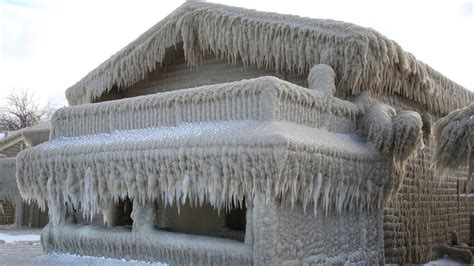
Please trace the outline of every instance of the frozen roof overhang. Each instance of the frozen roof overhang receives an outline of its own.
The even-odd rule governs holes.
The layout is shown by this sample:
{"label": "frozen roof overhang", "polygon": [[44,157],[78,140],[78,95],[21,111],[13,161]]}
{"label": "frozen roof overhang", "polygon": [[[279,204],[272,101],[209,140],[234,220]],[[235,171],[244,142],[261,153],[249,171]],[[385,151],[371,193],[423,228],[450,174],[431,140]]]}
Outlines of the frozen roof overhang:
{"label": "frozen roof overhang", "polygon": [[355,95],[364,90],[368,90],[376,94],[399,95],[421,104],[432,112],[440,114],[446,114],[455,109],[465,106],[474,101],[474,94],[452,81],[403,50],[400,45],[372,29],[338,21],[303,18],[302,17],[263,12],[209,3],[185,3],[165,18],[89,73],[75,85],[67,89],[66,96],[72,106],[91,102],[114,87],[123,89],[143,79],[145,75],[159,67],[165,56],[167,49],[182,41],[187,62],[192,66],[198,66],[202,61],[203,54],[210,53],[232,62],[240,60],[246,65],[307,74],[312,66],[320,63],[332,66],[335,70],[337,87],[346,95]]}
{"label": "frozen roof overhang", "polygon": [[209,202],[216,208],[223,208],[234,202],[259,195],[268,198],[279,198],[288,205],[299,201],[305,205],[322,206],[324,210],[363,209],[379,206],[390,189],[390,164],[373,146],[363,141],[354,134],[357,108],[354,104],[331,97],[326,99],[318,93],[272,77],[263,77],[255,79],[156,94],[147,96],[60,109],[52,120],[51,141],[24,151],[18,155],[18,181],[23,198],[37,200],[41,206],[47,202],[50,209],[65,202],[82,208],[85,213],[95,213],[105,203],[128,196],[142,202],[161,200],[168,204],[176,204],[188,200],[194,204]]}

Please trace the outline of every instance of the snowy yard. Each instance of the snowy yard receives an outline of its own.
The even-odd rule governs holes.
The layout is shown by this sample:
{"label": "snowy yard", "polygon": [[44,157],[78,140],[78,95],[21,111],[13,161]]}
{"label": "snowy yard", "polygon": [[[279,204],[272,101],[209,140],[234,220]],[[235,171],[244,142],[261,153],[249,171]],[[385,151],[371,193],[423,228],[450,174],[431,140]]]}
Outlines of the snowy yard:
{"label": "snowy yard", "polygon": [[[166,264],[142,262],[140,261],[128,261],[124,259],[115,259],[100,257],[80,256],[68,254],[43,254],[40,241],[41,229],[15,229],[11,226],[0,226],[0,265],[46,265],[50,266],[57,265],[108,265],[112,266],[119,265],[166,265]],[[456,266],[465,265],[460,262],[447,258],[443,258],[438,260],[430,262],[424,265],[434,266],[449,265]]]}
{"label": "snowy yard", "polygon": [[136,265],[164,265],[166,264],[121,260],[117,259],[70,255],[71,254],[44,254],[43,255],[40,240],[41,229],[25,229],[17,230],[10,226],[0,226],[0,265],[46,265],[50,266],[55,265]]}

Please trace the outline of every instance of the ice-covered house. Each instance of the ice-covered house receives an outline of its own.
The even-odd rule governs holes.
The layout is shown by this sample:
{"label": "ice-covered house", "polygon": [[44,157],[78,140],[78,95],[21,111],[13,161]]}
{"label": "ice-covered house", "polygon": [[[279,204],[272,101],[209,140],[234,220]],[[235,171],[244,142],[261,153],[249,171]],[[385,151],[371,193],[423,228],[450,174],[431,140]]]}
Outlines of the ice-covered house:
{"label": "ice-covered house", "polygon": [[35,203],[30,204],[23,201],[19,192],[15,175],[16,171],[16,156],[20,151],[37,145],[48,140],[49,136],[50,123],[47,120],[34,126],[14,131],[8,132],[5,137],[0,139],[0,224],[14,224],[18,227],[24,226],[41,227],[48,223],[48,217],[47,212],[41,211]]}
{"label": "ice-covered house", "polygon": [[440,246],[449,241],[450,231],[456,231],[464,243],[472,237],[473,198],[463,190],[468,171],[451,172],[443,180],[431,165],[434,149],[430,124],[453,110],[466,106],[474,100],[474,95],[407,53],[395,42],[373,30],[342,22],[260,12],[208,3],[186,3],[99,66],[65,92],[70,106],[56,112],[53,119],[50,141],[22,152],[18,157],[17,176],[22,197],[49,206],[50,222],[43,232],[42,243],[45,251],[51,251],[163,261],[180,264],[263,264],[421,262],[440,256]]}

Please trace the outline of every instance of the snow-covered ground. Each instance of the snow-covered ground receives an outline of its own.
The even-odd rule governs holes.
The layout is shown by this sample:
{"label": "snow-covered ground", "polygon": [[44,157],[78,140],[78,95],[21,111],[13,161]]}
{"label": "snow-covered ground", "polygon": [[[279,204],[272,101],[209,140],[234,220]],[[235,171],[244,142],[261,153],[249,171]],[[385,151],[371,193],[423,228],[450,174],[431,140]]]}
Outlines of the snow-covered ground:
{"label": "snow-covered ground", "polygon": [[0,240],[2,240],[6,243],[10,244],[18,242],[27,241],[35,242],[36,241],[40,241],[40,235],[36,234],[15,235],[13,235],[3,233],[0,233]]}
{"label": "snow-covered ground", "polygon": [[165,265],[167,264],[155,263],[151,263],[139,261],[130,261],[123,259],[121,260],[102,257],[80,256],[68,254],[46,254],[38,257],[33,260],[34,265],[105,265],[109,266],[122,265]]}
{"label": "snow-covered ground", "polygon": [[[60,265],[102,265],[106,266],[125,265],[167,265],[160,263],[151,263],[140,261],[133,261],[107,258],[103,257],[80,256],[69,254],[43,254],[40,242],[41,229],[22,229],[18,230],[11,227],[2,226],[0,229],[0,265],[45,265],[49,266]],[[462,262],[448,258],[443,258],[424,264],[430,266],[450,265],[455,266],[465,265]]]}
{"label": "snow-covered ground", "polygon": [[457,260],[450,258],[445,257],[425,264],[423,265],[432,266],[440,266],[444,265],[457,266],[466,265],[466,264],[458,260]]}

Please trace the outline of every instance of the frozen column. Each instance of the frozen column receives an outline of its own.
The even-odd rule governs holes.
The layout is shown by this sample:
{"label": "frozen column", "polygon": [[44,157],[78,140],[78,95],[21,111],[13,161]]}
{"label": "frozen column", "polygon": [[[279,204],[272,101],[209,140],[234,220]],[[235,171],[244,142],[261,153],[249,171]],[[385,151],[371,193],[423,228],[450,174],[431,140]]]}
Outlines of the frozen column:
{"label": "frozen column", "polygon": [[133,225],[132,230],[135,232],[146,232],[152,230],[155,226],[156,222],[157,212],[154,204],[148,203],[139,203],[136,199],[133,203],[133,209],[131,215],[133,221]]}
{"label": "frozen column", "polygon": [[117,225],[118,225],[119,221],[118,208],[117,204],[115,203],[111,200],[109,200],[102,209],[102,211],[104,223],[107,227],[113,227]]}

